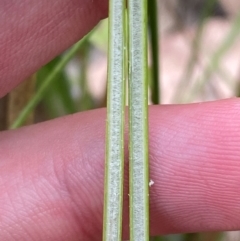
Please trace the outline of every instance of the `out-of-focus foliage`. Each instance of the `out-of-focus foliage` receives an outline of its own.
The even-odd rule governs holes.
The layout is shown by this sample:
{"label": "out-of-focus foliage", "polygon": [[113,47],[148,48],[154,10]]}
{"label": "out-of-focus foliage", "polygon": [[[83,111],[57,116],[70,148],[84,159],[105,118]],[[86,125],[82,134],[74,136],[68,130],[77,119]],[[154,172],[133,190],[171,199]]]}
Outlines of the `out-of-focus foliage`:
{"label": "out-of-focus foliage", "polygon": [[[101,107],[106,104],[105,95],[104,95],[102,100],[98,100],[94,94],[89,93],[88,78],[89,67],[91,64],[91,59],[94,55],[107,54],[107,44],[108,24],[107,20],[103,20],[94,31],[75,56],[67,65],[66,67],[62,69],[55,80],[49,84],[48,89],[44,95],[38,109],[36,116],[36,121],[41,121],[77,112],[91,109]],[[49,76],[54,69],[59,63],[65,53],[65,51],[62,55],[58,56],[49,63],[40,69],[37,74],[37,87],[41,86],[41,82]]]}

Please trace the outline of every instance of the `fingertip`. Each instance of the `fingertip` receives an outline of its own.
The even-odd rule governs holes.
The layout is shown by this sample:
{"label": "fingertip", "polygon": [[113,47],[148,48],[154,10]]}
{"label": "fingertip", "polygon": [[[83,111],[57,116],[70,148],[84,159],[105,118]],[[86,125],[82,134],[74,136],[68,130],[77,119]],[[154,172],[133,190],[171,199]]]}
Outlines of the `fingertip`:
{"label": "fingertip", "polygon": [[79,40],[88,32],[103,18],[107,16],[107,1],[96,0],[92,1],[86,0],[60,0],[54,3],[45,0],[37,1],[22,0],[21,3],[9,2],[1,4],[0,13],[0,27],[1,31],[0,36],[1,40],[0,49],[0,73],[1,77],[0,82],[0,97],[4,96],[9,91],[27,78],[45,64]]}

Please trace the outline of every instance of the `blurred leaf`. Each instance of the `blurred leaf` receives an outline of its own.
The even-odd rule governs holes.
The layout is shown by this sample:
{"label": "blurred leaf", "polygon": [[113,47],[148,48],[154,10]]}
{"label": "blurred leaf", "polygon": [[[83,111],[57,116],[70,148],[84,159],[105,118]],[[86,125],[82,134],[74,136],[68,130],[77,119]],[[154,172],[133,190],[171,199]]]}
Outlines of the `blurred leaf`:
{"label": "blurred leaf", "polygon": [[193,87],[189,93],[184,99],[184,102],[188,102],[192,100],[192,99],[196,94],[196,93],[202,89],[204,85],[210,78],[213,72],[219,69],[219,65],[224,55],[234,43],[239,36],[240,32],[240,13],[239,13],[234,22],[232,26],[232,27],[220,46],[211,57],[209,64],[205,69],[203,72],[202,76]]}
{"label": "blurred leaf", "polygon": [[151,69],[152,73],[151,78],[152,94],[151,98],[153,104],[159,104],[160,100],[160,96],[159,91],[160,91],[159,86],[159,41],[158,31],[159,33],[158,26],[158,13],[157,0],[152,0],[148,1],[148,17],[150,34],[150,38],[151,58],[151,63],[152,67]]}
{"label": "blurred leaf", "polygon": [[80,59],[80,67],[81,71],[78,83],[80,87],[81,91],[81,95],[79,100],[78,101],[79,110],[81,111],[93,109],[94,107],[94,101],[88,90],[87,77],[87,73],[88,59],[90,51],[90,47],[91,47],[89,43],[86,43],[84,48],[82,48],[78,56]]}
{"label": "blurred leaf", "polygon": [[[47,91],[45,95],[42,100],[42,101],[51,118],[73,113],[77,111],[74,101],[71,95],[70,86],[70,84],[66,74],[63,69],[62,71],[61,69],[58,76],[58,80],[51,83],[50,83]],[[48,77],[53,70],[56,65],[58,65],[61,60],[62,56],[58,56],[60,57],[57,57],[45,66],[39,71],[37,75],[38,79],[38,85],[40,85],[43,80]]]}
{"label": "blurred leaf", "polygon": [[42,99],[46,93],[50,84],[55,80],[59,73],[64,69],[66,65],[76,54],[83,45],[89,36],[92,32],[91,32],[72,47],[63,57],[50,73],[50,75],[42,81],[41,85],[40,85],[32,99],[30,100],[26,106],[19,115],[18,117],[11,127],[11,129],[14,129],[20,127],[31,112],[37,105]]}
{"label": "blurred leaf", "polygon": [[192,78],[195,66],[198,61],[200,44],[203,36],[203,32],[205,25],[206,21],[211,14],[213,10],[217,3],[217,0],[207,0],[209,1],[205,1],[204,7],[201,12],[200,17],[200,21],[198,25],[197,26],[196,32],[194,38],[192,42],[191,50],[191,54],[190,56],[182,77],[177,88],[176,87],[173,103],[176,102],[180,102],[183,97],[182,94],[186,94],[184,93],[179,93],[179,89],[184,89],[184,86],[188,85]]}
{"label": "blurred leaf", "polygon": [[104,20],[102,20],[98,25],[96,29],[89,39],[90,42],[97,48],[107,53],[108,49],[108,44],[107,46],[108,40],[108,20],[106,19]]}

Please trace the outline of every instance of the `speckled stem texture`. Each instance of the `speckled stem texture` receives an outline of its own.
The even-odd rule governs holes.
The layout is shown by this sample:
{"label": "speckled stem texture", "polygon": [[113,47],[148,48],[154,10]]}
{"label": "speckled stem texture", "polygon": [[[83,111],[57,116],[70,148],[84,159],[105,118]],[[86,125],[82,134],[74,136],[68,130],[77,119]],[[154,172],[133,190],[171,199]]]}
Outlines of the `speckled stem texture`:
{"label": "speckled stem texture", "polygon": [[130,174],[130,241],[145,241],[149,240],[149,190],[148,145],[148,89],[147,72],[148,68],[147,61],[147,0],[128,0],[129,42],[129,121],[129,128],[130,134],[129,138]]}
{"label": "speckled stem texture", "polygon": [[123,191],[123,180],[124,158],[124,115],[125,91],[124,56],[124,45],[125,33],[124,28],[125,20],[124,22],[125,15],[124,11],[125,7],[125,0],[109,0],[109,44],[108,67],[108,94],[107,109],[108,113],[107,120],[107,141],[106,154],[105,177],[104,212],[103,241],[118,241],[122,240],[122,213]]}

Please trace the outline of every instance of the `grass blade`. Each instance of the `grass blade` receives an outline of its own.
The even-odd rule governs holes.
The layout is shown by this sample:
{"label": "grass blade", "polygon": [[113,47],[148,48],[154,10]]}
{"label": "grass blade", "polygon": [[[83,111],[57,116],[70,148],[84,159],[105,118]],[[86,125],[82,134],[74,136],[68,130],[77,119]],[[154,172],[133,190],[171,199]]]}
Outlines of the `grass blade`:
{"label": "grass blade", "polygon": [[[0,131],[3,130],[7,130],[15,120],[18,116],[19,114],[34,94],[35,90],[36,74],[34,74],[28,78],[4,97],[0,99]],[[29,125],[33,123],[34,119],[34,110],[28,117],[23,124],[25,125]]]}
{"label": "grass blade", "polygon": [[130,241],[145,241],[149,240],[149,184],[148,161],[148,97],[148,83],[147,79],[148,75],[147,48],[147,0],[128,0],[129,40],[129,130],[130,134],[129,139],[130,174]]}
{"label": "grass blade", "polygon": [[150,33],[150,38],[151,56],[152,62],[151,60],[152,66],[152,94],[151,98],[153,104],[159,104],[160,100],[160,95],[159,90],[160,92],[159,85],[159,47],[158,28],[158,14],[157,1],[155,0],[151,0],[149,1],[148,2],[148,17]]}
{"label": "grass blade", "polygon": [[79,50],[88,38],[89,34],[86,36],[72,47],[63,57],[61,61],[56,65],[54,69],[48,77],[43,82],[33,97],[19,115],[15,122],[14,122],[10,128],[13,129],[20,127],[28,116],[33,110],[41,100],[42,98],[45,94],[48,89],[49,85],[55,80],[58,75],[70,60]]}
{"label": "grass blade", "polygon": [[217,0],[208,0],[210,1],[206,1],[206,2],[200,16],[200,21],[198,25],[197,26],[196,32],[192,43],[191,50],[191,54],[189,58],[187,63],[186,68],[177,88],[176,87],[176,93],[174,97],[173,103],[179,103],[183,97],[181,92],[180,96],[177,92],[179,92],[179,89],[184,89],[185,86],[188,85],[192,78],[195,67],[195,66],[198,61],[200,50],[200,45],[202,40],[203,34],[204,29],[206,21],[211,14],[213,10],[217,3]]}
{"label": "grass blade", "polygon": [[[25,106],[31,99],[35,92],[36,78],[36,74],[34,74],[28,78],[27,79],[8,94],[8,107],[7,114],[8,122],[8,126],[9,128],[24,108]],[[23,125],[28,125],[33,124],[34,120],[34,111],[31,111],[31,114],[27,117],[23,123]]]}
{"label": "grass blade", "polygon": [[[77,112],[77,109],[74,100],[71,95],[71,85],[67,75],[66,74],[63,68],[58,74],[57,79],[59,80],[55,81],[54,81],[49,84],[48,89],[44,95],[41,101],[43,102],[44,106],[45,107],[50,118],[55,118],[63,115],[70,114]],[[37,81],[38,83],[37,88],[39,85],[40,87],[42,82],[50,76],[56,65],[58,65],[61,60],[61,56],[58,56],[38,71],[37,76]]]}
{"label": "grass blade", "polygon": [[104,208],[104,215],[103,238],[104,241],[121,241],[122,231],[122,213],[123,191],[123,180],[124,158],[124,125],[125,89],[124,60],[125,52],[124,54],[125,16],[125,0],[111,0],[109,3],[109,43],[108,66],[108,92],[107,109],[108,113],[107,120],[107,139],[105,173],[105,177]]}
{"label": "grass blade", "polygon": [[183,103],[191,101],[198,91],[200,91],[211,77],[214,71],[218,70],[220,67],[220,63],[224,55],[230,48],[234,43],[239,36],[240,34],[240,12],[234,21],[232,26],[228,34],[220,46],[215,52],[212,56],[208,65],[203,72],[202,76],[193,87],[187,96],[183,99]]}

